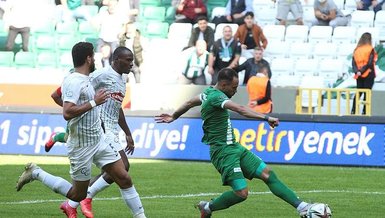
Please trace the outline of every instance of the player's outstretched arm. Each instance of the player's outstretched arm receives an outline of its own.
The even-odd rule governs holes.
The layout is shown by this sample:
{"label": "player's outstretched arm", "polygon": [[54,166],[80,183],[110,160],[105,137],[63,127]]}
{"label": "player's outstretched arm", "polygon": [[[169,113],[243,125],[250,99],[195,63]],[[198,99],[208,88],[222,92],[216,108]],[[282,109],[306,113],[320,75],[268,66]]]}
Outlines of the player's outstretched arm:
{"label": "player's outstretched arm", "polygon": [[158,123],[170,123],[177,119],[182,115],[188,111],[190,109],[196,106],[197,106],[201,105],[201,101],[199,96],[196,96],[191,99],[187,101],[175,111],[172,115],[168,114],[161,114],[157,116],[155,116],[155,121]]}
{"label": "player's outstretched arm", "polygon": [[274,128],[279,125],[279,119],[274,117],[269,116],[265,114],[259,113],[252,110],[248,107],[238,104],[230,100],[225,103],[224,108],[234,111],[241,115],[249,118],[262,120],[266,120],[272,128]]}

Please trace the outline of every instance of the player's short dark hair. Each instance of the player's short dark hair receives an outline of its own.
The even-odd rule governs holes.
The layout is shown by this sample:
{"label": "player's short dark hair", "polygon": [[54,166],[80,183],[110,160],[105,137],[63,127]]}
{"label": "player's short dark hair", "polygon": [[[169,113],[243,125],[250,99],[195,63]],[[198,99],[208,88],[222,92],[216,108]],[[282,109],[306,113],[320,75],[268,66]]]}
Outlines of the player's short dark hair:
{"label": "player's short dark hair", "polygon": [[112,60],[114,60],[118,59],[121,54],[128,53],[132,53],[132,51],[126,47],[124,46],[120,46],[118,47],[114,50],[114,51],[112,55]]}
{"label": "player's short dark hair", "polygon": [[250,11],[248,11],[247,13],[246,11],[245,17],[250,16],[253,18],[254,18],[254,13]]}
{"label": "player's short dark hair", "polygon": [[232,82],[234,77],[238,78],[238,75],[236,71],[230,68],[225,68],[221,69],[218,73],[218,82],[222,81],[231,82]]}
{"label": "player's short dark hair", "polygon": [[196,20],[197,23],[202,20],[206,20],[204,21],[208,22],[208,18],[205,16],[198,16]]}
{"label": "player's short dark hair", "polygon": [[88,56],[93,56],[94,52],[94,48],[92,43],[86,42],[79,42],[75,44],[72,49],[72,54],[73,64],[75,68],[78,67],[82,66],[86,61]]}

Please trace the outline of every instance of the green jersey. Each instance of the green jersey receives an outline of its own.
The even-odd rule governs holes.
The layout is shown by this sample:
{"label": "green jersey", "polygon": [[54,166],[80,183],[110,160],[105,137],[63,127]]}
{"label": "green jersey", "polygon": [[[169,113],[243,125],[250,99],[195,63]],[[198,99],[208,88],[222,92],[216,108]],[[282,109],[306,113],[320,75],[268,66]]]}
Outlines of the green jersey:
{"label": "green jersey", "polygon": [[228,110],[224,108],[224,105],[229,99],[224,93],[219,90],[212,87],[208,87],[204,92],[200,94],[200,98],[202,102],[201,107],[201,116],[203,120],[203,127],[204,135],[202,139],[202,142],[211,146],[214,145],[220,146],[223,145],[233,144],[235,141],[233,130],[230,119],[230,115]]}

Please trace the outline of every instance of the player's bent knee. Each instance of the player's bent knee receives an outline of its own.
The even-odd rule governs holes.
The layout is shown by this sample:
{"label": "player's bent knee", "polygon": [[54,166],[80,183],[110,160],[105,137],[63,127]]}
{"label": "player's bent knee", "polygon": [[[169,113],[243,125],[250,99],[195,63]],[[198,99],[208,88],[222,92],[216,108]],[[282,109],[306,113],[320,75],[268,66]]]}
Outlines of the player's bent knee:
{"label": "player's bent knee", "polygon": [[248,189],[247,188],[237,191],[235,191],[236,195],[237,195],[242,198],[245,199],[247,199],[248,195]]}

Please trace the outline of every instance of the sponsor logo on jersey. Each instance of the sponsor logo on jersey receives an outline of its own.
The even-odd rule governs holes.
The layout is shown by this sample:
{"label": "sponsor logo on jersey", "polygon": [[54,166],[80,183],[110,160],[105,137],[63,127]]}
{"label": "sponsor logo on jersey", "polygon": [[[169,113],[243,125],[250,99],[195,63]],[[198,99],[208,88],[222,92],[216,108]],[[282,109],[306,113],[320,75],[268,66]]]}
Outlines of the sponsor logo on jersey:
{"label": "sponsor logo on jersey", "polygon": [[123,102],[124,96],[122,93],[118,92],[116,93],[111,93],[110,96],[111,98],[120,102]]}

